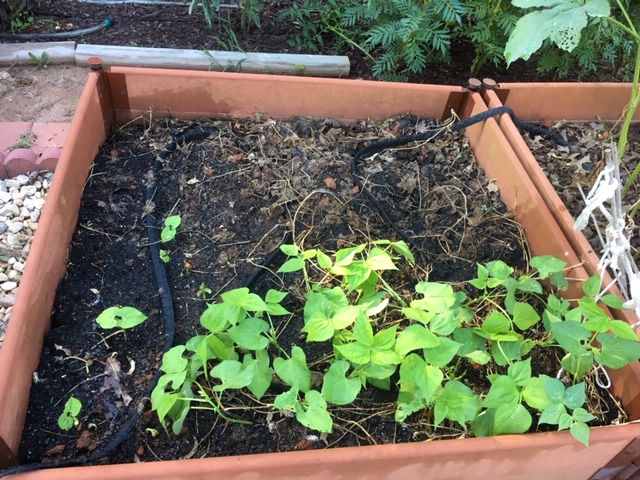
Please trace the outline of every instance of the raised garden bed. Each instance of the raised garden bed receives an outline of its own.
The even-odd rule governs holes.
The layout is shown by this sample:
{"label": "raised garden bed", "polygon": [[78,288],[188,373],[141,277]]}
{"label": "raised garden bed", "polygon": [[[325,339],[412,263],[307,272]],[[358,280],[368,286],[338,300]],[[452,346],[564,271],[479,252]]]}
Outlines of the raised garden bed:
{"label": "raised garden bed", "polygon": [[[27,267],[24,281],[30,280],[34,288],[21,290],[0,359],[12,373],[11,383],[3,370],[0,380],[1,408],[12,409],[13,417],[2,414],[2,437],[7,445],[3,459],[8,464],[19,440],[29,384],[40,354],[41,338],[47,328],[56,280],[64,270],[67,246],[74,228],[81,192],[93,157],[108,134],[112,119],[122,126],[152,108],[155,119],[169,111],[185,119],[215,114],[254,118],[256,111],[274,119],[304,116],[350,123],[366,117],[376,121],[408,112],[419,116],[439,118],[453,106],[463,118],[486,109],[479,95],[452,88],[358,82],[140,70],[115,68],[91,76],[79,109],[83,117],[75,120],[69,135],[69,147],[59,164],[33,247],[29,265],[44,266],[44,270]],[[527,478],[532,474],[551,475],[563,470],[576,478],[590,477],[625,448],[640,432],[634,423],[593,429],[589,449],[572,440],[567,432],[377,446],[219,458],[124,465],[105,465],[32,473],[33,478],[84,478],[91,475],[112,478],[167,478],[179,474],[186,478],[198,478],[205,472],[235,479],[255,471],[266,477],[329,475],[337,477],[355,469],[362,476],[398,475],[417,477],[446,472],[460,476],[507,476]],[[535,189],[528,181],[520,164],[513,161],[509,146],[493,119],[467,129],[467,138],[488,179],[495,179],[503,200],[525,229],[532,253],[560,256],[573,266],[579,263]],[[634,366],[611,372],[615,389],[628,411],[634,413],[639,388]],[[126,190],[106,191],[107,217],[118,223],[118,210],[136,197],[135,178]],[[312,183],[333,192],[331,178],[336,182],[336,192],[348,197],[350,190],[336,172],[321,170],[315,171]],[[319,207],[312,225],[319,225],[320,214],[330,215],[334,195],[328,194],[329,205],[306,203],[305,216]],[[177,255],[198,252],[198,243],[209,241],[192,235],[196,247],[192,252],[191,245],[176,248]],[[272,185],[263,166],[255,180],[267,187]],[[44,252],[47,238],[61,238],[65,242]],[[255,252],[257,256],[270,252],[277,242],[269,239],[270,246]],[[579,278],[587,278],[579,266],[571,273]],[[107,151],[108,162],[122,153]],[[172,259],[179,270],[191,268]],[[28,331],[32,346],[22,343]],[[372,98],[378,99],[372,107],[366,100]],[[363,173],[371,166],[363,161]],[[294,103],[283,102],[286,98],[297,99]],[[368,171],[373,179],[380,172]],[[479,186],[489,185],[479,178]],[[365,207],[359,214],[369,215]],[[632,458],[633,448],[625,455]],[[389,201],[396,200],[390,191]],[[164,208],[172,209],[168,200]]]}

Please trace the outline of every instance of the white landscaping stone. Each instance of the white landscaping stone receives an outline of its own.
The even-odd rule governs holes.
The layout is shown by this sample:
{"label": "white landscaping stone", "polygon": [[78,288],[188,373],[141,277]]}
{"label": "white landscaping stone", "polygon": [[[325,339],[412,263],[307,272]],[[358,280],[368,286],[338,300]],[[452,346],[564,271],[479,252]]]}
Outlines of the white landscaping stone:
{"label": "white landscaping stone", "polygon": [[9,231],[13,233],[18,233],[22,231],[24,227],[24,223],[21,221],[16,221],[9,223],[7,221],[8,229]]}
{"label": "white landscaping stone", "polygon": [[0,216],[18,216],[20,212],[18,207],[15,205],[11,203],[9,203],[0,208]]}
{"label": "white landscaping stone", "polygon": [[20,283],[31,244],[32,237],[37,227],[46,194],[54,174],[50,172],[44,174],[35,172],[28,175],[21,175],[12,179],[0,180],[0,247],[12,249],[11,258],[0,261],[0,348],[4,337],[7,323],[9,320],[15,299],[15,295]]}
{"label": "white landscaping stone", "polygon": [[10,291],[16,288],[19,285],[14,281],[7,281],[0,284],[0,289],[4,290],[5,291]]}
{"label": "white landscaping stone", "polygon": [[30,177],[26,175],[19,175],[14,179],[19,183],[19,187],[21,185],[27,185],[30,181]]}

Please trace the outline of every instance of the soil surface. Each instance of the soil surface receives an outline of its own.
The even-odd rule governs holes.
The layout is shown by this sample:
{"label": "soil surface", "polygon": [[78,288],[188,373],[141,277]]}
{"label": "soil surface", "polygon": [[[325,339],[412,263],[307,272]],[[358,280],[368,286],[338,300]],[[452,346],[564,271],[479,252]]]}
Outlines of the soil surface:
{"label": "soil surface", "polygon": [[[595,122],[585,124],[556,124],[559,133],[569,141],[570,148],[560,148],[553,142],[540,137],[532,138],[528,136],[524,137],[529,147],[553,186],[573,217],[577,218],[586,207],[582,195],[587,196],[598,179],[606,164],[605,149],[609,148],[611,138],[617,138],[619,128]],[[640,128],[634,124],[629,130],[627,151],[621,164],[620,174],[623,186],[640,161]],[[604,250],[598,231],[591,220],[583,232],[599,257]],[[623,210],[629,213],[640,196],[640,184],[637,180],[629,189],[622,201]],[[629,223],[629,232],[633,255],[640,249],[637,221]],[[600,212],[596,210],[595,214],[602,236],[604,234],[607,223]]]}
{"label": "soil surface", "polygon": [[[271,262],[271,255],[294,226],[294,240],[306,248],[321,247],[328,251],[381,238],[398,239],[372,203],[353,185],[350,162],[356,150],[373,140],[414,133],[432,127],[432,121],[404,116],[378,124],[363,121],[347,126],[326,120],[297,119],[280,123],[269,119],[200,121],[189,124],[165,120],[120,130],[102,148],[86,186],[77,231],[72,242],[68,274],[59,287],[54,315],[34,384],[20,454],[21,463],[62,459],[96,451],[112,440],[148,392],[149,385],[161,359],[166,332],[162,307],[153,273],[144,223],[147,178],[157,154],[168,141],[185,132],[212,127],[209,137],[183,145],[169,156],[158,176],[152,211],[159,224],[169,215],[180,214],[182,219],[176,238],[163,246],[171,257],[166,267],[175,309],[176,345],[203,331],[198,321],[207,304],[223,291],[250,284],[262,296],[271,287],[291,292],[283,306],[296,313],[275,326],[281,346],[302,346],[318,377],[327,367],[325,356],[332,346],[307,344],[301,331],[301,279],[296,275],[274,275],[282,259]],[[521,231],[500,200],[498,192],[479,169],[464,137],[449,138],[391,150],[361,161],[359,175],[398,226],[415,245],[416,265],[402,263],[402,269],[385,277],[402,296],[409,296],[417,279],[454,282],[475,277],[476,264],[500,258],[521,271],[526,267],[527,251]],[[226,410],[253,425],[226,422],[211,412],[191,412],[180,436],[167,435],[147,404],[132,433],[101,462],[115,463],[417,441],[463,436],[464,431],[448,423],[434,430],[429,414],[415,414],[402,423],[394,422],[394,393],[369,387],[352,407],[333,407],[334,433],[320,436],[270,408],[277,391],[270,391],[259,401],[241,393],[223,398]],[[135,306],[149,316],[147,322],[126,332],[101,330],[94,320],[105,308],[115,305]],[[65,433],[56,425],[64,404],[72,394],[83,402],[77,428]],[[592,408],[603,413],[598,423],[609,424],[621,415],[597,395]],[[559,367],[553,351],[551,357],[535,357],[536,372],[555,376]],[[460,372],[477,392],[487,388],[486,380],[479,380],[473,365],[462,362]],[[212,290],[202,299],[198,294],[203,284]]]}
{"label": "soil surface", "polygon": [[33,66],[15,66],[0,68],[0,97],[2,101],[0,105],[0,121],[11,122],[56,122],[67,123],[71,122],[88,75],[87,68],[68,65],[52,65],[45,68],[40,68]]}

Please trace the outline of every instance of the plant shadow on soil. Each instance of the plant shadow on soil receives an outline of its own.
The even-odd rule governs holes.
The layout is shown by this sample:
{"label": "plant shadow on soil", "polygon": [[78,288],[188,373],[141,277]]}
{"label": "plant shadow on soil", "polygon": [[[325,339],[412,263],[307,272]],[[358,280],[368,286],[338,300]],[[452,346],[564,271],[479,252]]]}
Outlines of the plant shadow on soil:
{"label": "plant shadow on soil", "polygon": [[[434,128],[434,121],[404,115],[378,124],[364,120],[345,126],[333,121],[298,118],[286,123],[265,118],[180,122],[168,119],[148,121],[116,131],[99,152],[86,184],[76,234],[73,238],[67,275],[58,289],[51,330],[47,335],[32,394],[20,452],[21,463],[64,458],[90,452],[109,441],[138,405],[160,363],[165,336],[161,303],[153,272],[144,220],[147,178],[157,154],[173,137],[207,126],[215,130],[207,139],[185,144],[169,155],[158,177],[153,209],[159,225],[170,214],[180,214],[183,220],[175,239],[163,246],[171,258],[166,267],[174,303],[177,345],[202,332],[198,321],[208,302],[217,300],[223,291],[244,286],[294,227],[294,240],[306,248],[320,247],[326,251],[397,236],[368,199],[354,186],[351,171],[352,154],[369,142]],[[528,254],[522,230],[501,202],[498,190],[479,168],[464,136],[450,137],[387,151],[361,161],[359,175],[403,232],[415,243],[416,265],[405,264],[386,278],[401,295],[409,297],[417,280],[457,282],[475,277],[476,264],[501,259],[521,272],[526,269]],[[259,402],[240,392],[222,399],[229,411],[254,425],[228,423],[211,412],[191,412],[180,436],[166,435],[148,404],[131,435],[103,461],[114,463],[297,450],[304,449],[420,441],[464,436],[463,430],[449,423],[434,430],[429,412],[414,414],[404,423],[394,422],[394,393],[368,388],[352,406],[330,408],[334,421],[334,433],[316,438],[293,418],[270,410],[275,394],[269,393]],[[305,343],[302,315],[296,314],[276,326],[282,347],[301,346],[319,375],[326,367],[327,345]],[[144,324],[125,332],[100,330],[94,319],[106,308],[115,305],[134,306],[150,317]],[[284,307],[300,311],[301,285],[297,275],[276,276],[274,263],[255,281],[253,290],[262,295],[270,288],[289,290]],[[83,403],[79,427],[66,433],[57,427],[57,419],[71,394]],[[547,358],[533,358],[536,371],[554,376],[560,366],[556,351]],[[600,424],[609,424],[623,414],[602,399]],[[469,367],[465,379],[476,391],[487,388],[486,380]],[[196,294],[203,282],[212,292],[205,301]]]}

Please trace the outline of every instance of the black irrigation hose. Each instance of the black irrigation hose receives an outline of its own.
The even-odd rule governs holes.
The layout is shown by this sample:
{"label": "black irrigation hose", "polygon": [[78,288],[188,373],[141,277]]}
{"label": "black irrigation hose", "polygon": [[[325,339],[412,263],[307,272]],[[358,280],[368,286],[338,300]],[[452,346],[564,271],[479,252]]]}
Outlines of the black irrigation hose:
{"label": "black irrigation hose", "polygon": [[390,217],[375,196],[365,187],[358,174],[358,161],[362,158],[387,149],[397,147],[412,142],[426,141],[444,136],[447,132],[456,132],[486,120],[492,117],[504,114],[510,115],[516,127],[529,133],[552,139],[561,146],[569,146],[568,142],[558,135],[543,127],[519,120],[511,108],[506,106],[501,106],[486,111],[455,123],[449,128],[445,127],[421,133],[374,142],[357,151],[352,160],[352,173],[355,183],[374,205],[382,217],[405,242],[412,246],[423,255],[418,245],[401,230]]}
{"label": "black irrigation hose", "polygon": [[91,27],[79,30],[47,33],[0,33],[0,39],[21,40],[49,40],[73,38],[94,33],[112,26],[114,22],[111,18],[106,18],[102,23]]}
{"label": "black irrigation hose", "polygon": [[[149,399],[162,373],[158,368],[133,414],[120,428],[119,432],[111,439],[107,445],[91,454],[83,455],[73,458],[42,463],[33,463],[13,467],[0,471],[0,478],[10,475],[44,469],[78,466],[97,461],[111,453],[128,437],[138,421],[143,410],[145,401]],[[173,345],[175,326],[174,312],[169,283],[163,263],[160,257],[160,240],[156,218],[149,212],[146,219],[149,247],[161,301],[166,336],[163,353],[167,352]],[[179,146],[188,142],[206,137],[213,133],[214,129],[204,129],[185,134],[170,142],[160,153],[155,160],[151,177],[147,189],[147,207],[152,203],[156,190],[156,177],[168,155]]]}

